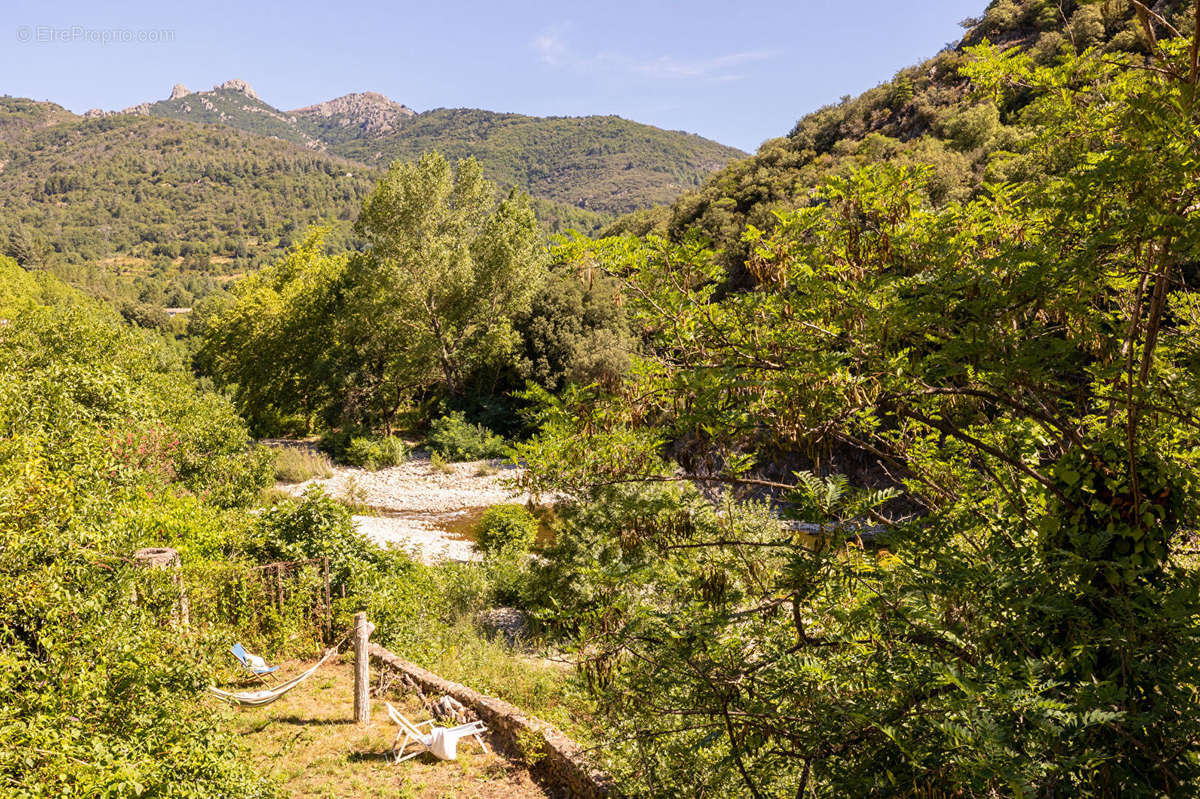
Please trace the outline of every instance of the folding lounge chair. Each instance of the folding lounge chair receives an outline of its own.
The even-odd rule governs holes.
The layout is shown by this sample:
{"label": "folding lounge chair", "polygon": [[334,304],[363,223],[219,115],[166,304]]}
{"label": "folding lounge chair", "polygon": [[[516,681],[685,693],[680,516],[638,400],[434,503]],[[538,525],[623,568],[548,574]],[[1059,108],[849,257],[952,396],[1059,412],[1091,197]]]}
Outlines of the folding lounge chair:
{"label": "folding lounge chair", "polygon": [[[458,742],[465,737],[474,737],[486,754],[488,750],[479,734],[488,730],[480,720],[451,728],[436,727],[431,720],[414,724],[397,711],[390,703],[385,703],[390,719],[399,726],[399,730],[393,742],[394,763],[399,763],[429,751],[441,760],[456,760]],[[423,733],[417,728],[427,724],[430,728],[429,733]],[[406,754],[405,751],[411,744],[415,748]],[[404,736],[403,741],[398,748],[395,743],[400,740]]]}
{"label": "folding lounge chair", "polygon": [[239,642],[234,644],[230,651],[245,671],[261,681],[264,685],[268,684],[264,677],[269,677],[273,683],[277,681],[273,674],[280,666],[267,666],[264,660],[260,657],[247,652]]}

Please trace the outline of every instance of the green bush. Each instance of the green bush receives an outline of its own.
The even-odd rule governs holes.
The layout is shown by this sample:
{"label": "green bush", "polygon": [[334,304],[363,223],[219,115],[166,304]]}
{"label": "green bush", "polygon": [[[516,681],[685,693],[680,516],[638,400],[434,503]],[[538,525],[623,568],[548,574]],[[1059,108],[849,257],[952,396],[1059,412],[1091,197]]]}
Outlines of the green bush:
{"label": "green bush", "polygon": [[346,463],[373,471],[398,465],[408,459],[408,451],[403,441],[394,436],[376,438],[357,436],[351,438],[343,456]]}
{"label": "green bush", "polygon": [[477,541],[480,548],[486,553],[505,551],[527,552],[535,542],[538,530],[538,521],[528,509],[518,504],[506,504],[491,507],[483,515],[476,528]]}
{"label": "green bush", "polygon": [[432,423],[427,442],[432,450],[451,461],[468,461],[504,457],[508,450],[504,439],[484,426],[468,422],[462,412],[455,411],[440,418]]}
{"label": "green bush", "polygon": [[321,434],[318,443],[319,449],[337,462],[343,462],[346,451],[352,438],[356,436],[356,431],[346,430],[328,430]]}
{"label": "green bush", "polygon": [[336,591],[348,583],[352,575],[366,565],[374,563],[379,551],[354,525],[350,511],[343,505],[328,495],[317,485],[308,488],[299,502],[284,502],[262,510],[258,520],[259,540],[256,555],[263,561],[288,561],[328,556],[332,588]]}
{"label": "green bush", "polygon": [[326,455],[298,447],[287,446],[274,448],[275,456],[275,479],[280,482],[289,483],[299,483],[315,478],[328,478],[332,476],[332,464]]}
{"label": "green bush", "polygon": [[525,608],[530,605],[529,599],[533,578],[530,567],[530,559],[527,550],[516,547],[497,550],[487,553],[482,564],[483,578],[488,591],[486,597],[490,606],[511,606]]}

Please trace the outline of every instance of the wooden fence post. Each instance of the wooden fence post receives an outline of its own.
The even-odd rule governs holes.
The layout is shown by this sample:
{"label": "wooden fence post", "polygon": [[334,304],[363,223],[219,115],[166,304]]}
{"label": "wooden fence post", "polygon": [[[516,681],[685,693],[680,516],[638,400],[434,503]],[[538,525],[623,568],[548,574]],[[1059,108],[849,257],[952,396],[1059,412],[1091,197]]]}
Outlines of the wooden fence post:
{"label": "wooden fence post", "polygon": [[368,724],[370,720],[369,671],[368,639],[371,629],[367,621],[365,612],[358,612],[354,617],[355,684],[354,695],[354,707],[355,721],[360,724]]}
{"label": "wooden fence post", "polygon": [[326,642],[332,641],[333,635],[333,621],[332,604],[330,588],[329,561],[328,556],[324,556],[322,560],[324,591],[324,618],[323,625],[325,630]]}

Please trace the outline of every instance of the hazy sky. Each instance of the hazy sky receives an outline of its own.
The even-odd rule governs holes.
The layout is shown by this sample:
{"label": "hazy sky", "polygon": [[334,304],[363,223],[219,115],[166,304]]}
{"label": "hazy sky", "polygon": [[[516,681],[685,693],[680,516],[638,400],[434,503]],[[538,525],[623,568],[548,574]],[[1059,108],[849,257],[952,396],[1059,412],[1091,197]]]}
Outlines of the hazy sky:
{"label": "hazy sky", "polygon": [[231,78],[246,79],[266,102],[287,110],[355,91],[376,90],[419,111],[440,107],[473,107],[538,115],[613,114],[670,129],[688,130],[751,151],[767,138],[786,134],[800,115],[889,79],[898,69],[928,57],[960,36],[959,19],[981,13],[987,0],[801,0],[668,3],[649,0],[592,3],[453,0],[438,2],[169,2],[55,2],[51,0],[4,0],[7,30],[0,29],[0,93],[54,101],[78,113],[93,107],[113,109],[167,97],[176,82],[200,91]]}

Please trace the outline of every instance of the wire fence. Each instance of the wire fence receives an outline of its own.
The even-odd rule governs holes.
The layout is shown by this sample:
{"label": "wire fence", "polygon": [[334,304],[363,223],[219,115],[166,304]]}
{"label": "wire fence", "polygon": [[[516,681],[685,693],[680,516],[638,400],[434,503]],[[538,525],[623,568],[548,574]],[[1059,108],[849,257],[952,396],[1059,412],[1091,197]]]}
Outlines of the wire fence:
{"label": "wire fence", "polygon": [[240,641],[276,653],[300,653],[333,642],[333,612],[328,557],[254,565],[241,562],[181,562],[177,559],[143,571],[134,589],[140,605],[149,610],[164,624],[168,623],[197,634]]}

